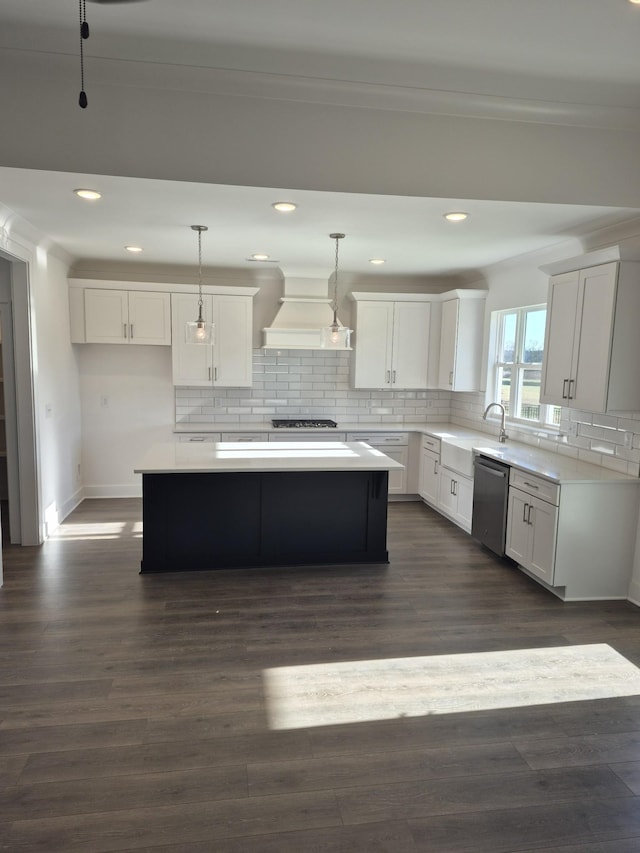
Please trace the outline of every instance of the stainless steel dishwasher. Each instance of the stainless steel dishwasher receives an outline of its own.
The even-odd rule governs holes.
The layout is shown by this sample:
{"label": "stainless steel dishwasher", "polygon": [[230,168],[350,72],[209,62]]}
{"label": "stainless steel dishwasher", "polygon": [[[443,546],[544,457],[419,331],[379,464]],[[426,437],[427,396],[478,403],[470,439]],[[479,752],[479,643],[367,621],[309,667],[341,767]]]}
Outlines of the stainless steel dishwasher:
{"label": "stainless steel dishwasher", "polygon": [[505,550],[509,476],[509,466],[478,454],[474,461],[474,479],[472,525],[472,537],[500,556],[505,556]]}

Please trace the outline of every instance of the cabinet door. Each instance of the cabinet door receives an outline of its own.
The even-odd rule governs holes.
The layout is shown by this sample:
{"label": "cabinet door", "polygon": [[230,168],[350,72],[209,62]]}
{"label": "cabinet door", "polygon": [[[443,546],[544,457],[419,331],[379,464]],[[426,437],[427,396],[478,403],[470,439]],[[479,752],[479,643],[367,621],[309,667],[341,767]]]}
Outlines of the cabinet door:
{"label": "cabinet door", "polygon": [[576,271],[554,276],[549,283],[544,352],[544,365],[540,401],[545,403],[568,406],[568,387],[572,374],[575,323],[577,313],[580,273]]}
{"label": "cabinet door", "polygon": [[473,479],[458,475],[455,480],[454,490],[457,498],[456,513],[455,519],[462,528],[470,532],[472,519],[473,495]]}
{"label": "cabinet door", "polygon": [[406,490],[407,475],[406,468],[408,460],[408,446],[395,447],[397,448],[387,447],[384,448],[384,453],[392,459],[401,463],[405,467],[402,469],[396,469],[389,471],[388,486],[388,490],[389,494],[406,494]]}
{"label": "cabinet door", "polygon": [[438,387],[447,390],[453,390],[456,351],[458,332],[459,301],[456,299],[443,301],[442,306],[441,333],[438,379]]}
{"label": "cabinet door", "polygon": [[394,306],[392,360],[392,384],[394,388],[411,389],[426,389],[428,384],[427,376],[429,345],[430,304],[423,302],[396,302]]}
{"label": "cabinet door", "polygon": [[557,520],[558,511],[555,506],[531,496],[528,501],[533,509],[528,514],[531,530],[530,555],[528,563],[524,564],[531,572],[549,584],[553,585]]}
{"label": "cabinet door", "polygon": [[171,315],[170,294],[144,291],[130,291],[128,295],[129,299],[129,341],[134,344],[155,345],[171,345]]}
{"label": "cabinet door", "polygon": [[438,501],[439,471],[439,455],[429,450],[423,450],[421,458],[419,493],[428,502],[435,505]]}
{"label": "cabinet door", "polygon": [[128,342],[129,327],[128,308],[128,291],[95,289],[86,289],[84,294],[85,304],[85,319],[86,343],[123,343]]}
{"label": "cabinet door", "polygon": [[529,552],[530,526],[528,520],[529,508],[531,504],[531,497],[525,493],[509,487],[506,545],[505,550],[506,554],[521,565],[527,566],[529,562]]}
{"label": "cabinet door", "polygon": [[570,406],[592,412],[604,412],[607,406],[607,394],[616,292],[617,264],[612,263],[580,271],[576,329],[576,339],[574,343],[571,396]]}
{"label": "cabinet door", "polygon": [[454,493],[454,476],[447,468],[441,467],[440,468],[438,500],[438,506],[442,511],[450,516],[455,516],[457,507],[457,499]]}
{"label": "cabinet door", "polygon": [[355,342],[355,366],[353,383],[355,388],[391,388],[391,366],[393,323],[393,303],[377,301],[357,303],[357,318]]}
{"label": "cabinet door", "polygon": [[[213,385],[213,347],[209,344],[195,344],[186,342],[186,322],[196,320],[198,313],[198,294],[171,294],[172,336],[172,362],[173,384],[180,386],[191,386],[198,387]],[[212,317],[212,298],[206,295],[203,300],[203,310],[205,318],[210,321]]]}
{"label": "cabinet door", "polygon": [[213,382],[216,387],[251,387],[252,380],[252,297],[231,295],[222,295],[213,297],[214,344]]}

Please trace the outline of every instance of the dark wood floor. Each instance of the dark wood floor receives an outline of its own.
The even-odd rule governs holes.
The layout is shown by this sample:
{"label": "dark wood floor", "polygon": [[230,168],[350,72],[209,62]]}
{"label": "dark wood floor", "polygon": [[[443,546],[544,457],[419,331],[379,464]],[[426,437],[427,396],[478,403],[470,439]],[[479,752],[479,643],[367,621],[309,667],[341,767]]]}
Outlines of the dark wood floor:
{"label": "dark wood floor", "polygon": [[640,697],[384,720],[278,731],[268,729],[261,670],[284,665],[527,648],[604,642],[640,664],[640,610],[627,602],[565,604],[475,544],[468,536],[419,503],[390,506],[390,566],[139,575],[141,507],[137,500],[86,501],[42,548],[4,548],[5,586],[0,592],[0,850],[71,853],[137,850],[158,853],[391,853],[542,850],[569,853],[629,853],[640,850]]}

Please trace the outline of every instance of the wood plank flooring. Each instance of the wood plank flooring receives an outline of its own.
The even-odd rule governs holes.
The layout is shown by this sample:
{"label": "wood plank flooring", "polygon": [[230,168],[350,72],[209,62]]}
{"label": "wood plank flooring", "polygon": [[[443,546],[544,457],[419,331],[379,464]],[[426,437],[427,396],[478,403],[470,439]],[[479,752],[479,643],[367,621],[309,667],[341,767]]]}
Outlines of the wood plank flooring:
{"label": "wood plank flooring", "polygon": [[419,503],[392,503],[389,515],[389,566],[249,570],[141,575],[141,503],[136,500],[86,500],[42,548],[4,548],[5,587],[0,591],[0,851],[60,853],[410,853],[510,853],[533,850],[561,853],[629,853],[640,850],[640,696],[379,720],[270,731],[262,671],[269,667],[604,643],[640,665],[640,609],[626,602],[563,603],[508,564],[482,549],[460,530]]}

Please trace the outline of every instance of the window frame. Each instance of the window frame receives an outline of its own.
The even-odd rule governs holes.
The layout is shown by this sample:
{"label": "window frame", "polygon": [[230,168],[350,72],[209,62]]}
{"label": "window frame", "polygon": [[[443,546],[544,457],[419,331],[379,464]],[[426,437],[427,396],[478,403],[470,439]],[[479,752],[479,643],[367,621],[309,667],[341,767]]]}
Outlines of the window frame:
{"label": "window frame", "polygon": [[[505,420],[516,427],[526,427],[555,432],[559,432],[560,407],[550,404],[539,403],[539,419],[515,417],[512,412],[520,410],[521,400],[522,374],[527,370],[540,370],[541,380],[544,362],[544,342],[543,340],[542,362],[523,362],[526,325],[526,318],[528,313],[542,310],[547,311],[549,306],[545,303],[503,309],[495,312],[495,349],[491,367],[492,382],[487,385],[493,389],[493,397],[486,402],[501,401],[501,378],[505,369],[511,370],[510,387],[510,411],[506,413]],[[506,317],[516,315],[516,323],[513,362],[499,360],[504,353],[504,344]],[[488,415],[488,420],[497,420],[494,411]]]}

